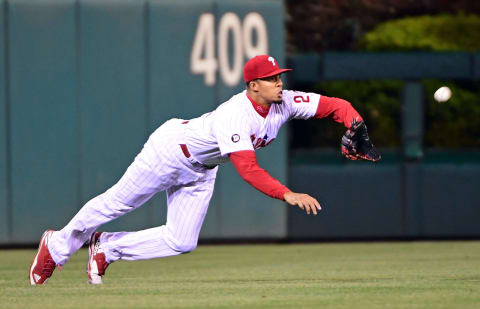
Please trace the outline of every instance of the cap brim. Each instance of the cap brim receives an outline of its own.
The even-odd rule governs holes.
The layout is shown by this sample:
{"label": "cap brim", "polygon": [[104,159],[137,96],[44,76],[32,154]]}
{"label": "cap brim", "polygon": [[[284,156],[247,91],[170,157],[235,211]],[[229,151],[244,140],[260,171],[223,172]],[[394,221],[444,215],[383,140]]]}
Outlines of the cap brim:
{"label": "cap brim", "polygon": [[277,75],[285,72],[292,71],[292,69],[280,69],[276,70],[265,75],[258,77],[256,78],[264,78]]}

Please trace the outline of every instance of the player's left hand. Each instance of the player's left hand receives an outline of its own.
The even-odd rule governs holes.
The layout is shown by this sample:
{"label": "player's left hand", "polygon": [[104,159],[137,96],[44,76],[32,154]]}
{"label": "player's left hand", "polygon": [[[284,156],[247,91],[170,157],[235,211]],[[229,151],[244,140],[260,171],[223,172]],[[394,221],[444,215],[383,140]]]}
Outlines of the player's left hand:
{"label": "player's left hand", "polygon": [[312,213],[317,216],[317,211],[321,211],[321,207],[318,201],[314,198],[307,194],[299,193],[289,191],[284,194],[284,200],[289,204],[293,206],[297,206],[301,209],[304,210],[309,216],[311,212]]}
{"label": "player's left hand", "polygon": [[368,135],[367,127],[363,121],[357,122],[354,120],[352,123],[351,128],[347,130],[343,137],[342,136],[341,145],[342,155],[351,160],[366,160],[374,162],[380,161],[381,157],[379,153],[373,144],[372,144]]}

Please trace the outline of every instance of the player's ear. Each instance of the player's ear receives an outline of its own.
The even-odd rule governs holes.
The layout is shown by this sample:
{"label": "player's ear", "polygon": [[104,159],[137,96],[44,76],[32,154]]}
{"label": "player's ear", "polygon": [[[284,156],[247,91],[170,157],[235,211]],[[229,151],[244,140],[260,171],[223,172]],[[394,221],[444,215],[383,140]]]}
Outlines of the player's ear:
{"label": "player's ear", "polygon": [[248,83],[248,87],[250,90],[257,91],[258,87],[258,85],[257,80],[253,80]]}

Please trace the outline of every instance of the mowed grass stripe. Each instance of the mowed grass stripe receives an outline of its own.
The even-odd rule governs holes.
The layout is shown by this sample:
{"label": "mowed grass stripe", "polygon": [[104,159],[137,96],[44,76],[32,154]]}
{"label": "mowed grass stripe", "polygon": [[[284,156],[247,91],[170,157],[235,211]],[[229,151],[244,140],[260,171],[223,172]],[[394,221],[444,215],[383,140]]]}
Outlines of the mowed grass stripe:
{"label": "mowed grass stripe", "polygon": [[87,284],[86,270],[87,250],[81,250],[65,265],[63,271],[56,270],[47,285],[31,287],[28,280],[28,269],[36,250],[0,250],[0,308],[145,308],[480,308],[480,241],[457,241],[451,242],[338,243],[259,245],[200,246],[192,253],[175,257],[136,262],[120,261],[109,266],[102,286],[91,286]]}

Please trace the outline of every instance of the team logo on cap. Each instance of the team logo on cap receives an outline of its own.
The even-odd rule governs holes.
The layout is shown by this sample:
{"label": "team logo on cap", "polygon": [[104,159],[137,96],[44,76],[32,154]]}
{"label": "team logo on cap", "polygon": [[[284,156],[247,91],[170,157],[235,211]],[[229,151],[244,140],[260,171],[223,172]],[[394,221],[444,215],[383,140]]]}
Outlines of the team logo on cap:
{"label": "team logo on cap", "polygon": [[231,138],[232,142],[236,143],[240,140],[240,136],[237,134],[233,134]]}
{"label": "team logo on cap", "polygon": [[273,63],[272,64],[274,67],[275,65],[275,59],[273,57],[269,56],[267,60]]}

